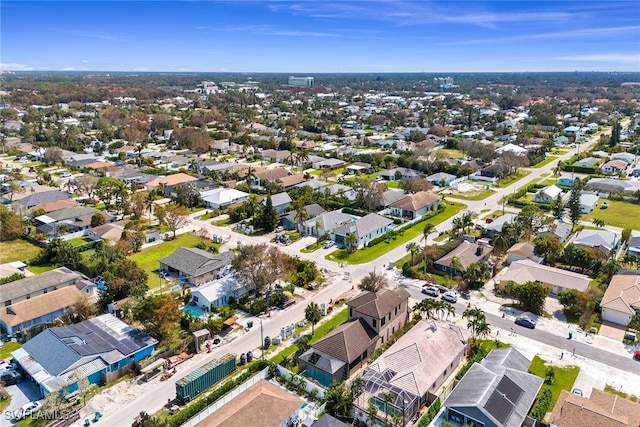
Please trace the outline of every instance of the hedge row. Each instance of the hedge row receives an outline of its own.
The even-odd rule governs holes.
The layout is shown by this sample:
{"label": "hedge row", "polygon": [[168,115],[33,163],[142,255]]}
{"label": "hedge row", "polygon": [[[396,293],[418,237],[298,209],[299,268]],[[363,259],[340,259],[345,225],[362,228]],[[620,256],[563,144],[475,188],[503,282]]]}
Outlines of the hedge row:
{"label": "hedge row", "polygon": [[426,414],[422,417],[416,425],[416,427],[426,427],[430,424],[441,409],[441,403],[440,398],[437,398],[431,405],[428,410]]}
{"label": "hedge row", "polygon": [[240,375],[234,379],[229,380],[208,394],[204,398],[197,400],[180,411],[165,422],[167,427],[179,427],[210,405],[214,403],[249,379],[250,377],[266,368],[270,363],[262,360],[258,360],[248,364],[246,370]]}
{"label": "hedge row", "polygon": [[539,421],[543,420],[551,404],[552,398],[552,394],[551,390],[547,388],[548,389],[544,389],[536,405],[531,414],[532,417]]}
{"label": "hedge row", "polygon": [[348,214],[356,216],[363,217],[369,214],[369,212],[362,210],[349,207],[344,207],[343,209],[342,207],[342,212]]}

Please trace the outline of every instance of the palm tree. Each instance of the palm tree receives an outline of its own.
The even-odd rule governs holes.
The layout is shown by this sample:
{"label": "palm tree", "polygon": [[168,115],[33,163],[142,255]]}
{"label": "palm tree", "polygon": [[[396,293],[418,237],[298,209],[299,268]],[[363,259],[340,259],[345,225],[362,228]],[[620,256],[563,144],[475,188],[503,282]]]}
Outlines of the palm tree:
{"label": "palm tree", "polygon": [[355,252],[355,246],[358,242],[358,238],[356,234],[354,233],[348,233],[345,239],[345,243],[347,244],[347,249],[349,253]]}
{"label": "palm tree", "polygon": [[445,301],[441,300],[433,300],[436,302],[435,307],[436,305],[435,312],[440,315],[438,316],[440,319],[444,319],[444,318],[449,316],[450,315],[455,316],[455,307],[451,304]]}
{"label": "palm tree", "polygon": [[369,403],[368,410],[367,410],[370,423],[369,425],[372,427],[374,426],[374,423],[376,418],[377,412],[377,408],[373,403]]}
{"label": "palm tree", "polygon": [[472,333],[475,338],[484,335],[488,334],[487,329],[490,333],[490,329],[486,321],[486,317],[485,312],[478,308],[468,308],[462,314],[463,318],[467,319],[467,327]]}
{"label": "palm tree", "polygon": [[420,250],[420,248],[417,243],[412,242],[408,244],[407,244],[405,248],[411,255],[411,266],[415,265],[414,264],[414,260],[415,256]]}
{"label": "palm tree", "polygon": [[385,406],[385,421],[388,421],[388,413],[387,408],[389,403],[392,403],[394,399],[394,395],[393,394],[389,392],[385,392],[383,395],[384,402]]}
{"label": "palm tree", "polygon": [[455,256],[451,258],[451,260],[449,268],[450,268],[451,278],[453,277],[453,273],[454,269],[458,274],[464,272],[462,271],[463,267],[459,258]]}
{"label": "palm tree", "polygon": [[310,302],[305,309],[305,319],[311,323],[312,323],[312,336],[315,331],[315,324],[319,322],[322,317],[322,312],[318,304],[314,302]]}
{"label": "palm tree", "polygon": [[605,225],[605,221],[602,219],[598,218],[594,218],[593,221],[592,221],[595,226],[599,228],[603,228]]}
{"label": "palm tree", "polygon": [[424,241],[425,261],[424,271],[426,275],[427,262],[426,264],[426,253],[428,238],[429,235],[437,231],[434,225],[430,223],[426,223],[423,227],[421,241]]}
{"label": "palm tree", "polygon": [[358,375],[352,382],[350,386],[350,389],[353,400],[354,399],[361,394],[364,390],[366,383],[366,381],[361,377],[363,376]]}
{"label": "palm tree", "polygon": [[414,311],[420,312],[421,316],[427,319],[431,319],[435,317],[436,309],[436,304],[437,300],[429,298],[425,298],[416,304],[413,308]]}
{"label": "palm tree", "polygon": [[309,160],[309,155],[308,150],[304,149],[303,149],[299,151],[298,150],[296,157],[296,163],[299,167],[300,166]]}
{"label": "palm tree", "polygon": [[151,218],[153,211],[153,209],[155,198],[152,192],[148,192],[144,202],[145,209],[149,212],[149,225],[151,222]]}

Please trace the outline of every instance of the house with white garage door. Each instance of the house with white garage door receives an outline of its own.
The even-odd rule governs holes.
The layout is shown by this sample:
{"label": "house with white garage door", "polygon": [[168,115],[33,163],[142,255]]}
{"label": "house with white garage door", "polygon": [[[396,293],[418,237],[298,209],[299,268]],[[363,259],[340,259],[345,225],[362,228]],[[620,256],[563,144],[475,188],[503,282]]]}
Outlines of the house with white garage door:
{"label": "house with white garage door", "polygon": [[600,305],[602,310],[602,320],[626,326],[628,325],[632,317],[640,314],[640,276],[634,275],[614,275],[604,295]]}

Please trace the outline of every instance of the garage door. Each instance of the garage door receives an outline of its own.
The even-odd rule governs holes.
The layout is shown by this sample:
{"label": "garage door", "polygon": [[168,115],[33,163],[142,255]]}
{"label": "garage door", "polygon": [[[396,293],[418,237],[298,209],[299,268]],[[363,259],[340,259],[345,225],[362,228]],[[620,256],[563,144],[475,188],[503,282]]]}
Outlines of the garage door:
{"label": "garage door", "polygon": [[624,325],[628,325],[629,320],[629,316],[627,314],[623,313],[613,310],[603,308],[602,315],[603,320],[612,322],[618,324]]}

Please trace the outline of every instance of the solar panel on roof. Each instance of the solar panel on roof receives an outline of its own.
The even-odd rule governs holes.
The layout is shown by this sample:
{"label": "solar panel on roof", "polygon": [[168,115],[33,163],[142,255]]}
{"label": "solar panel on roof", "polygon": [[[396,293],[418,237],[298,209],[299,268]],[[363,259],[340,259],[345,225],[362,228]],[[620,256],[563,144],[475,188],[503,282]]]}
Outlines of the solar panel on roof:
{"label": "solar panel on roof", "polygon": [[502,378],[497,387],[497,390],[506,396],[506,398],[515,404],[517,403],[521,396],[524,392],[524,390],[505,375]]}
{"label": "solar panel on roof", "polygon": [[485,404],[484,407],[493,417],[503,425],[505,425],[507,420],[512,412],[514,408],[513,403],[508,400],[500,391],[494,390],[494,391],[489,398]]}

